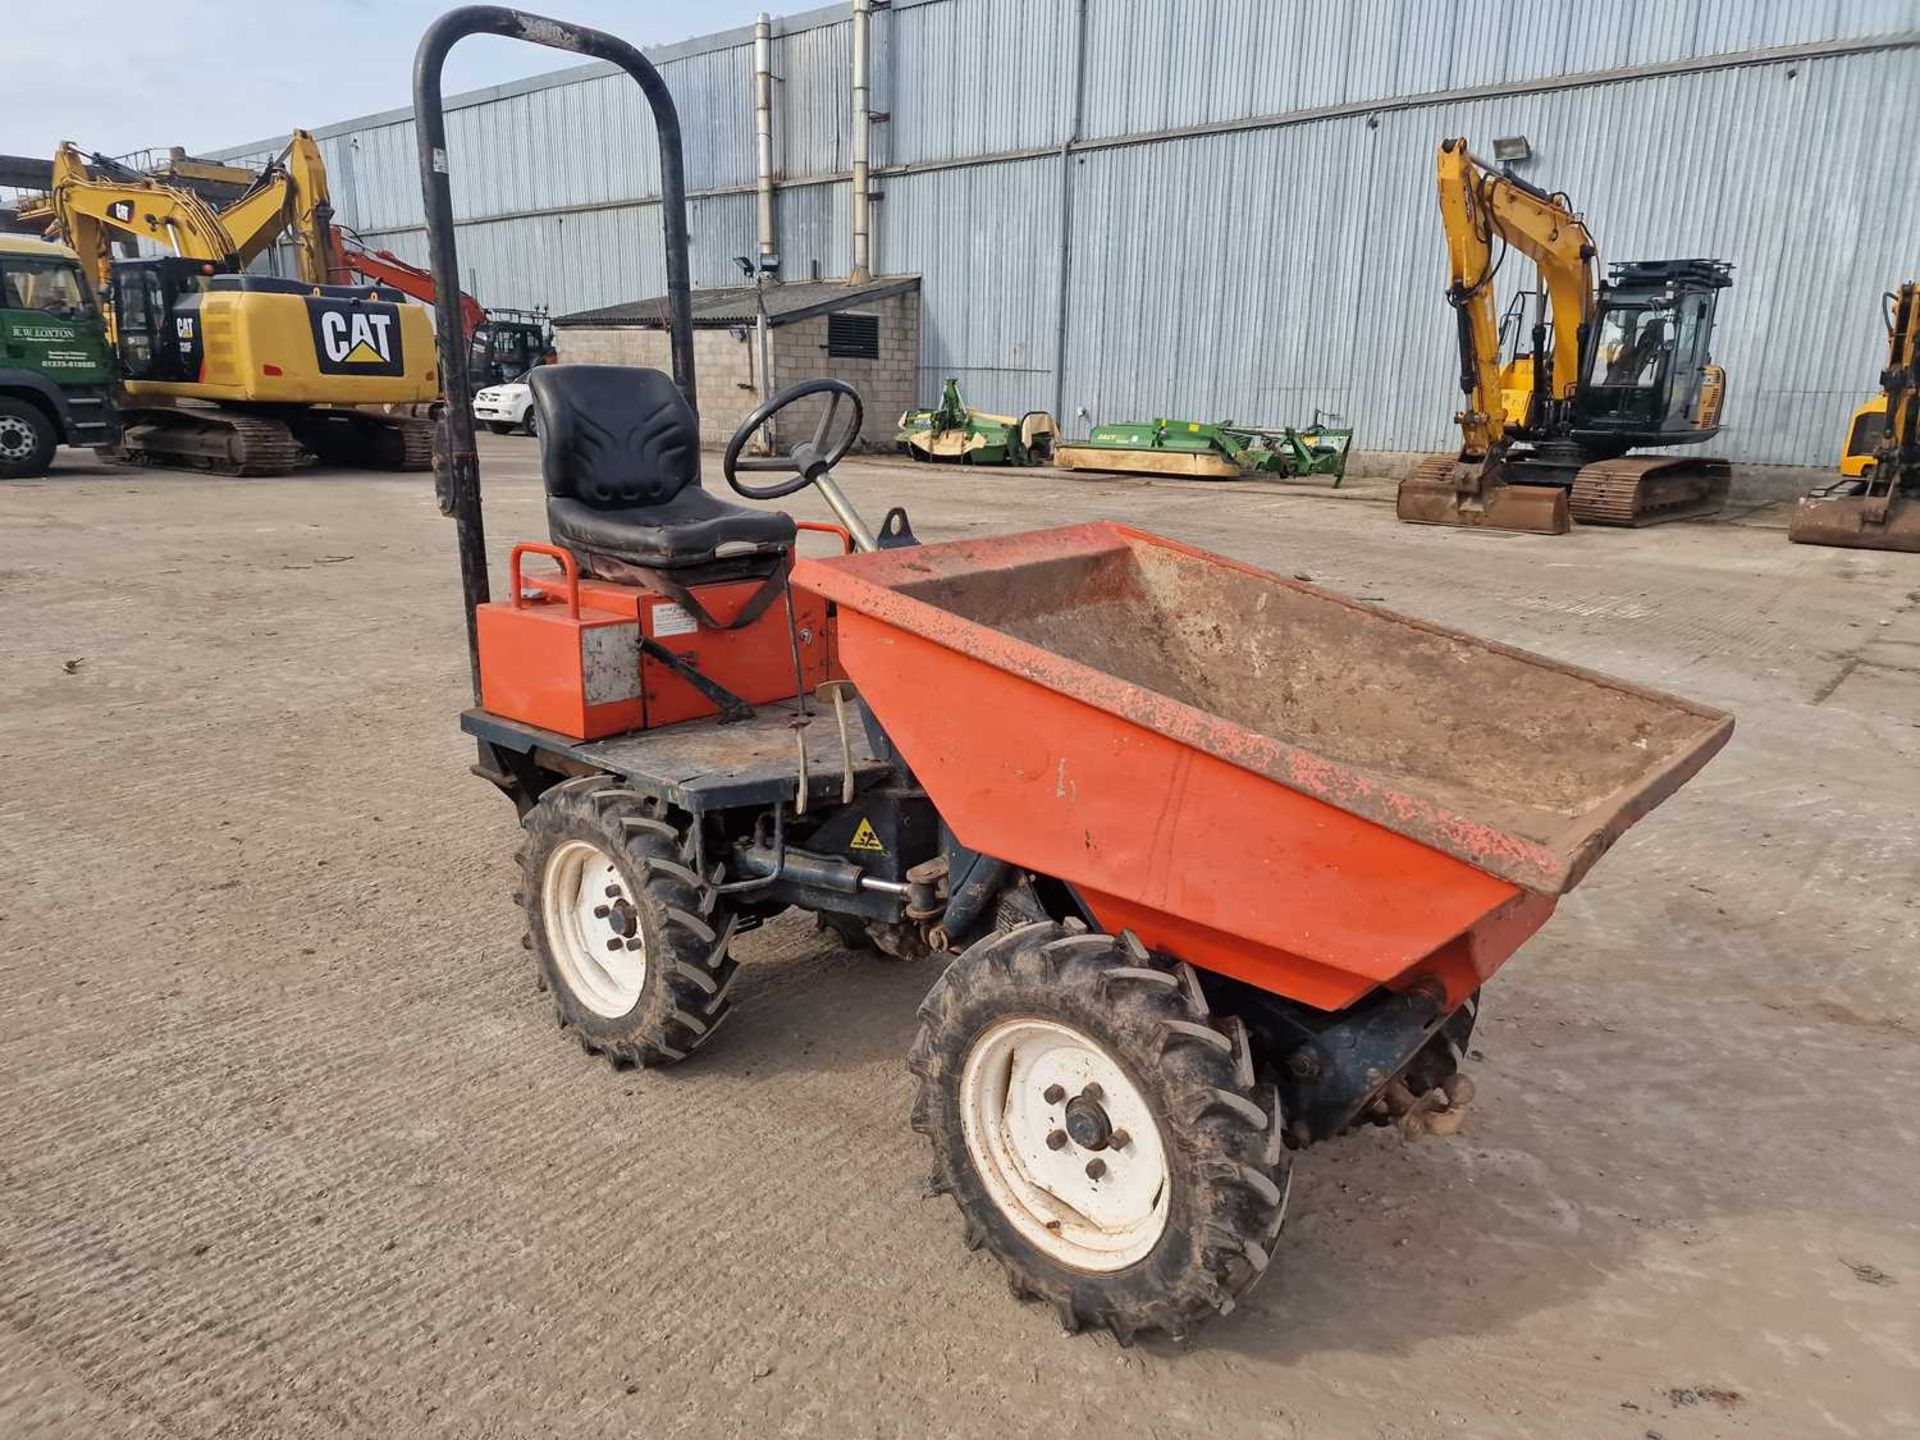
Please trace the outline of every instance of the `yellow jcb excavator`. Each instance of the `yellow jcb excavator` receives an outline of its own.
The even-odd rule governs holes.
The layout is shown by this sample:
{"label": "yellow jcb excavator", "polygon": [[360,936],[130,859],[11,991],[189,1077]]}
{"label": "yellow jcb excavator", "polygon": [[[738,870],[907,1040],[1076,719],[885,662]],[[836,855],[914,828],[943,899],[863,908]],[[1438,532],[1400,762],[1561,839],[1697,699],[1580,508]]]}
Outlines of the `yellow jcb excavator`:
{"label": "yellow jcb excavator", "polygon": [[[1920,553],[1920,282],[1911,282],[1884,297],[1890,356],[1881,377],[1881,395],[1855,413],[1849,432],[1848,454],[1842,460],[1843,479],[1812,491],[1798,502],[1789,527],[1789,539],[1802,543]],[[1864,431],[1878,434],[1866,459],[1855,454],[1854,438]]]}
{"label": "yellow jcb excavator", "polygon": [[[431,461],[432,422],[407,410],[432,404],[439,392],[432,328],[425,310],[391,289],[327,284],[331,267],[320,245],[331,232],[324,178],[298,176],[292,169],[318,153],[297,134],[293,148],[248,191],[219,214],[195,194],[64,144],[55,156],[50,192],[21,215],[51,224],[79,255],[105,311],[122,374],[122,454],[133,461],[255,475],[285,473],[309,455],[337,465],[424,470]],[[301,279],[244,274],[245,265],[290,228],[301,251]],[[114,239],[144,240],[173,253],[143,258],[115,258]]]}
{"label": "yellow jcb excavator", "polygon": [[[1718,292],[1731,284],[1731,266],[1722,260],[1692,259],[1616,263],[1601,281],[1597,245],[1565,195],[1547,192],[1470,154],[1465,138],[1449,138],[1439,146],[1435,167],[1450,264],[1449,302],[1456,314],[1464,408],[1454,416],[1464,435],[1459,455],[1425,460],[1399,484],[1396,513],[1403,521],[1558,534],[1582,523],[1632,526],[1709,512],[1723,504],[1731,474],[1724,460],[1662,456],[1626,458],[1634,448],[1698,444],[1717,434],[1725,381],[1709,354]],[[1521,347],[1524,316],[1511,311],[1511,357],[1502,363],[1502,324],[1493,282],[1510,248],[1534,261],[1544,288],[1534,293],[1530,352]]]}

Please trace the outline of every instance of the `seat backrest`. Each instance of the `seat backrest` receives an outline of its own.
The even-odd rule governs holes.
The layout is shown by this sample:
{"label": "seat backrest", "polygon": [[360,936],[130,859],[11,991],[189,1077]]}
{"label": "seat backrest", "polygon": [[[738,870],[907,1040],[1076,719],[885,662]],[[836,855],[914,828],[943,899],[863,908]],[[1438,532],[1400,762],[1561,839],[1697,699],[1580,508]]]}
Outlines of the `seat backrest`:
{"label": "seat backrest", "polygon": [[651,368],[556,363],[535,368],[529,377],[536,410],[544,484],[549,496],[574,499],[594,509],[622,509],[666,503],[689,485],[699,487],[699,437],[697,415],[669,376]]}

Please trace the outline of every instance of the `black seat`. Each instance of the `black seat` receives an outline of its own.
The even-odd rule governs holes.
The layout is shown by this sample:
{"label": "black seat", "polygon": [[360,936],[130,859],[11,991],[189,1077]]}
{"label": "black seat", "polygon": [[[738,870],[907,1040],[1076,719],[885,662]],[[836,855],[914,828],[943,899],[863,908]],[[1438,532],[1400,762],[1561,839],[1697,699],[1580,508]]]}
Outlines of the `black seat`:
{"label": "black seat", "polygon": [[625,567],[680,572],[674,578],[684,583],[721,576],[766,574],[792,548],[795,522],[783,513],[758,510],[723,501],[700,487],[698,419],[672,379],[659,371],[636,367],[570,364],[539,366],[529,376],[537,415],[550,532],[553,542],[572,551],[585,574],[623,580]]}

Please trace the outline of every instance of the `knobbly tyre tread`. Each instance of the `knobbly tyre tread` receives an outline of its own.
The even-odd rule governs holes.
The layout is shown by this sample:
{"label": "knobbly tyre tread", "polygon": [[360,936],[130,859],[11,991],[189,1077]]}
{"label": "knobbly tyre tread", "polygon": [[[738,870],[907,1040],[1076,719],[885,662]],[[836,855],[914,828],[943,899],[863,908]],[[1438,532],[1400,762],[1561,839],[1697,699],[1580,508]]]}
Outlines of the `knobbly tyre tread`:
{"label": "knobbly tyre tread", "polygon": [[[523,837],[516,854],[523,881],[515,896],[528,922],[522,945],[535,954],[541,986],[552,994],[557,1022],[575,1033],[584,1051],[607,1058],[617,1069],[679,1061],[709,1041],[731,1012],[729,994],[739,968],[728,952],[737,921],[713,887],[696,874],[691,844],[684,831],[664,819],[656,804],[606,775],[573,778],[549,789],[523,819]],[[635,1008],[622,1018],[602,1017],[575,999],[547,943],[541,920],[542,870],[556,844],[572,836],[590,840],[614,858],[635,898],[650,902],[640,907],[641,927],[648,940],[646,977]]]}
{"label": "knobbly tyre tread", "polygon": [[[1225,1313],[1267,1269],[1284,1214],[1289,1173],[1278,1093],[1272,1085],[1254,1083],[1246,1028],[1238,1020],[1210,1016],[1195,973],[1187,965],[1151,955],[1133,935],[1095,935],[1047,920],[989,936],[952,962],[923,1002],[907,1066],[918,1081],[909,1123],[931,1143],[934,1161],[925,1194],[949,1194],[960,1210],[966,1248],[989,1250],[1005,1269],[1012,1294],[1051,1306],[1067,1332],[1103,1327],[1123,1346],[1147,1330],[1183,1338],[1216,1313]],[[1155,1249],[1134,1265],[1109,1275],[1079,1271],[1037,1250],[1002,1216],[969,1159],[962,1126],[959,1081],[972,1041],[991,1022],[1015,1014],[1057,1019],[1090,1033],[1122,1061],[1159,1117],[1173,1188],[1168,1225]]]}

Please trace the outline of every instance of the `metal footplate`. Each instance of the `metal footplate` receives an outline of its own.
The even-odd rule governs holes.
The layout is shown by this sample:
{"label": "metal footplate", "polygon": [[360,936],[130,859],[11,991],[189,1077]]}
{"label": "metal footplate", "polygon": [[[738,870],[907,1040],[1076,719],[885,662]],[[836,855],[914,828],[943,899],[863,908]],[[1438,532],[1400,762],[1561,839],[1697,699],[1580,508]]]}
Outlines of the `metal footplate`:
{"label": "metal footplate", "polygon": [[1711,514],[1723,508],[1730,488],[1731,466],[1724,460],[1657,456],[1598,462],[1584,466],[1575,474],[1570,503],[1572,518],[1582,524],[1633,527]]}

